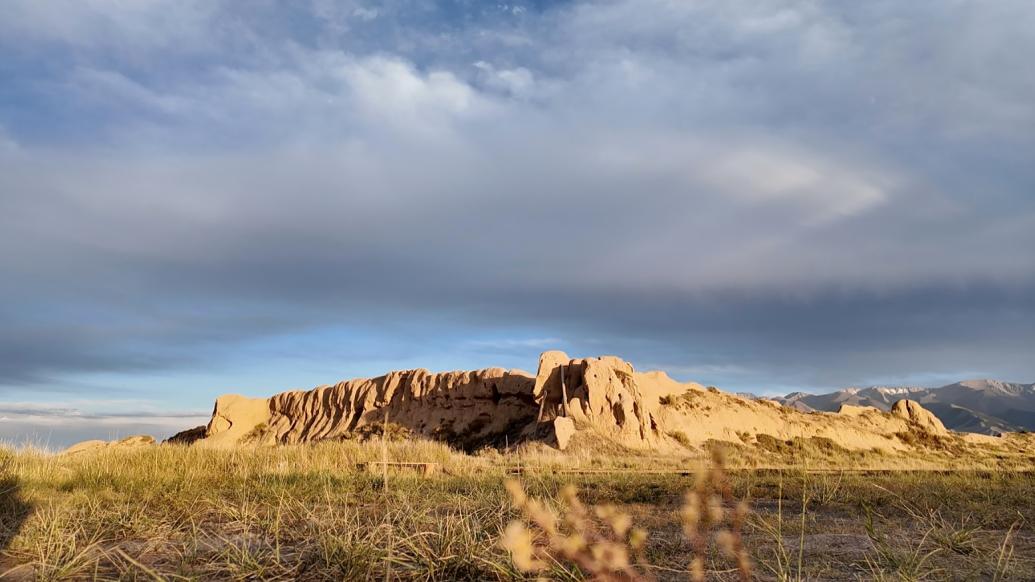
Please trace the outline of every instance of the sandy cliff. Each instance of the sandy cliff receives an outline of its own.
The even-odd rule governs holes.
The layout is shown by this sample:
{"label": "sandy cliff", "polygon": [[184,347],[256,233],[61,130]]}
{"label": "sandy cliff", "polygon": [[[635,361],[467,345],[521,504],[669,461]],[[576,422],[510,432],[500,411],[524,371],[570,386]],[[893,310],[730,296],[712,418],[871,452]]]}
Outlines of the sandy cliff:
{"label": "sandy cliff", "polygon": [[766,400],[753,400],[692,383],[679,383],[661,372],[637,372],[632,365],[614,356],[574,359],[559,351],[542,353],[536,375],[501,369],[432,373],[424,369],[393,372],[375,378],[351,380],[306,391],[283,392],[268,398],[249,398],[233,395],[219,397],[199,445],[221,447],[245,444],[287,444],[346,438],[387,421],[413,434],[444,441],[466,449],[539,439],[564,449],[574,441],[617,444],[627,448],[665,450],[698,445],[714,440],[751,445],[762,439],[823,438],[845,449],[903,451],[925,437],[950,435],[937,417],[914,401],[900,400],[887,413],[872,407],[845,406],[837,413],[806,413]]}
{"label": "sandy cliff", "polygon": [[432,373],[422,369],[393,372],[375,378],[351,380],[306,391],[283,392],[265,400],[232,395],[219,397],[202,442],[204,446],[234,445],[244,442],[286,444],[345,438],[365,427],[380,425],[385,422],[402,427],[414,434],[445,441],[466,448],[518,439],[520,431],[535,420],[536,408],[532,395],[535,378],[525,372],[491,368],[485,370]]}

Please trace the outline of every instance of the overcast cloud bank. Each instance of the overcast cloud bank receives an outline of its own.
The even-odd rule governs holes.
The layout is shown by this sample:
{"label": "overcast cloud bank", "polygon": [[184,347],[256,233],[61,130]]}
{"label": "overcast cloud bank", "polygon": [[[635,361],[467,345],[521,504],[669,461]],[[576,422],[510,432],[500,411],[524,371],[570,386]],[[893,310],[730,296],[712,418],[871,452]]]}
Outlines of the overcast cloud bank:
{"label": "overcast cloud bank", "polygon": [[224,389],[290,388],[240,380],[243,371],[284,379],[308,365],[335,371],[322,382],[397,366],[512,365],[531,369],[545,337],[574,354],[613,352],[705,382],[762,392],[915,379],[933,384],[979,375],[1019,381],[1035,379],[1035,71],[1025,60],[1035,49],[1035,5],[1029,2],[675,2],[648,0],[470,6],[421,2],[238,3],[205,1],[97,2],[15,0],[0,27],[0,397],[91,398],[109,390],[193,410]]}

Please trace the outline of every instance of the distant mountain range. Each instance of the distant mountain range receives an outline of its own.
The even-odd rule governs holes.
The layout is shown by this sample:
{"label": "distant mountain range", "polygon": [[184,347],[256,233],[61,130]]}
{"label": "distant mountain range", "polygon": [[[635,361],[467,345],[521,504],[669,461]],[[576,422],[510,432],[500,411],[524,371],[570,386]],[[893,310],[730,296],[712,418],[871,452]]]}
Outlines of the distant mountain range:
{"label": "distant mountain range", "polygon": [[1035,384],[1023,384],[984,379],[964,381],[936,388],[893,386],[852,387],[825,394],[813,394],[797,392],[773,399],[787,406],[803,411],[820,411],[835,412],[843,404],[874,407],[887,411],[895,401],[905,398],[917,401],[939,417],[948,428],[958,431],[991,434],[1023,430],[1035,431]]}

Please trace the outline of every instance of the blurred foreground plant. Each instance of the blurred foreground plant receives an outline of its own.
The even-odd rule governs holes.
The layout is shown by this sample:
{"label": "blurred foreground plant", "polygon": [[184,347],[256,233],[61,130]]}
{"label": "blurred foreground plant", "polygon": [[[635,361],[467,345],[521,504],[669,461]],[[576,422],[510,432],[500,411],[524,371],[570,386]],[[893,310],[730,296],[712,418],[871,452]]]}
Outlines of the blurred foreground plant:
{"label": "blurred foreground plant", "polygon": [[[634,527],[631,516],[610,504],[587,507],[579,499],[576,488],[569,484],[559,491],[561,506],[559,512],[543,501],[528,496],[520,482],[511,479],[505,484],[514,504],[525,519],[509,522],[500,544],[509,551],[515,566],[523,572],[541,574],[552,568],[574,565],[591,580],[654,580],[642,555],[648,533],[643,529]],[[687,492],[679,514],[684,534],[690,542],[693,554],[687,568],[690,579],[696,582],[705,580],[706,558],[712,545],[735,564],[735,570],[742,581],[751,579],[751,562],[742,540],[742,529],[749,512],[748,503],[734,499],[720,451],[715,451],[709,468],[698,475],[695,488]]]}

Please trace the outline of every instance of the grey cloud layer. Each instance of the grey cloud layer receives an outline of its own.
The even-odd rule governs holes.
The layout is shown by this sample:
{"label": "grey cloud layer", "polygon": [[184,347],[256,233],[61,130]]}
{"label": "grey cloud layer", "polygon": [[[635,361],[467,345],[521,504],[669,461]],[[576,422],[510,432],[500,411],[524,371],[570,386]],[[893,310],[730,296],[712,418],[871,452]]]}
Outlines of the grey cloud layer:
{"label": "grey cloud layer", "polygon": [[6,445],[39,447],[51,450],[60,450],[76,442],[91,439],[113,440],[136,434],[151,434],[160,440],[189,427],[204,424],[208,419],[208,415],[200,412],[160,413],[148,410],[135,410],[119,414],[101,414],[84,412],[75,408],[47,407],[29,403],[21,404],[0,404],[0,442]]}
{"label": "grey cloud layer", "polygon": [[65,10],[22,1],[0,29],[0,48],[18,48],[4,65],[13,82],[0,121],[0,266],[6,274],[0,289],[0,384],[28,383],[69,372],[173,368],[216,358],[240,342],[325,325],[419,320],[432,311],[453,314],[453,326],[474,330],[511,325],[539,326],[575,344],[587,337],[671,366],[747,364],[784,382],[852,382],[868,373],[904,374],[952,367],[1032,377],[1035,367],[1025,357],[1035,343],[1035,197],[1035,71],[1023,60],[1035,47],[1032,4],[667,2],[568,3],[543,9],[457,11],[421,4],[372,7],[317,1],[306,10],[274,3],[245,16],[220,3],[157,3],[128,11],[104,4],[69,3]]}

